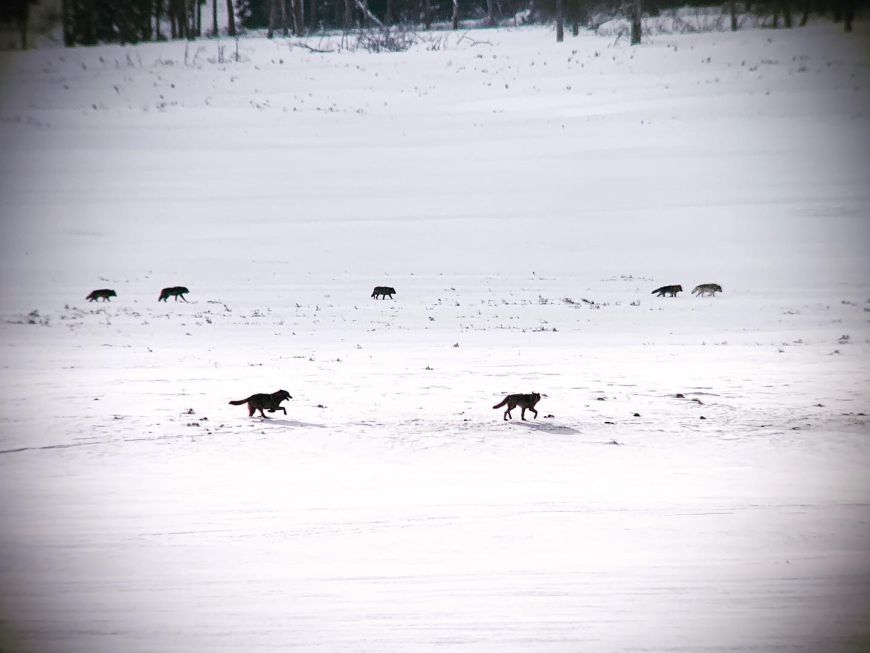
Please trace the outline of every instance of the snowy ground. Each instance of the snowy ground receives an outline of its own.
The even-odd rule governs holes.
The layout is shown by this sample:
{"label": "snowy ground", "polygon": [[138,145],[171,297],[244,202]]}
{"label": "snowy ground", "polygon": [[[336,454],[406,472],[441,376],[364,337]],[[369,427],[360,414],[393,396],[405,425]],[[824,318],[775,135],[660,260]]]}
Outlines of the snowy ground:
{"label": "snowy ground", "polygon": [[[607,651],[860,651],[870,646],[870,486],[867,481],[870,368],[870,152],[868,24],[848,38],[826,23],[801,30],[658,37],[638,48],[585,34],[558,46],[544,29],[474,32],[398,55],[316,54],[283,41],[241,40],[242,62],[216,63],[218,43],[168,44],[3,54],[0,82],[0,335],[0,651],[21,651]],[[226,401],[283,388],[291,392],[288,415],[256,420]],[[537,421],[505,423],[492,407],[506,392],[544,392]],[[156,301],[160,287],[189,286],[191,303]],[[704,281],[723,284],[721,296],[695,299],[689,291]],[[119,293],[109,304],[88,304],[84,295],[105,286]],[[674,282],[686,289],[677,299],[652,297],[650,290]],[[368,298],[376,283],[395,286],[396,301]]]}

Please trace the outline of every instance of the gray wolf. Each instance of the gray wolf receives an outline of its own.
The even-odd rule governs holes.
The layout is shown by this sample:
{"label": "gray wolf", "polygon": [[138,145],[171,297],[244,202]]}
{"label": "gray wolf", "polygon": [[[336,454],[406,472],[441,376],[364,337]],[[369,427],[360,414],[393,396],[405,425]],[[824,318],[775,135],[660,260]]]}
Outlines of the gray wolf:
{"label": "gray wolf", "polygon": [[287,414],[286,409],[279,404],[283,401],[293,398],[286,390],[280,390],[270,394],[263,393],[259,394],[255,394],[243,400],[234,400],[229,402],[230,405],[238,405],[247,404],[249,412],[249,417],[252,417],[257,410],[259,410],[263,418],[269,418],[263,413],[264,409],[273,412],[280,410]]}
{"label": "gray wolf", "polygon": [[95,301],[100,298],[106,301],[110,301],[110,297],[117,297],[116,292],[112,289],[98,289],[91,292],[86,298],[89,301]]}
{"label": "gray wolf", "polygon": [[180,286],[168,287],[161,290],[158,301],[167,301],[170,296],[174,296],[176,302],[180,296],[183,301],[187,302],[184,295],[190,292],[186,287]]}
{"label": "gray wolf", "polygon": [[663,286],[651,292],[651,294],[656,294],[659,296],[663,296],[668,293],[670,297],[675,297],[678,292],[682,292],[683,290],[682,286],[678,284],[672,285]]}
{"label": "gray wolf", "polygon": [[525,420],[524,414],[527,409],[534,413],[534,417],[537,418],[537,412],[534,407],[541,400],[541,394],[537,393],[529,394],[512,394],[508,395],[499,403],[492,407],[496,409],[506,405],[507,408],[504,414],[504,420],[512,419],[511,412],[517,406],[521,406],[521,419]]}
{"label": "gray wolf", "polygon": [[393,287],[380,286],[374,288],[371,297],[376,298],[380,295],[383,300],[388,296],[393,300],[393,294],[397,293]]}
{"label": "gray wolf", "polygon": [[706,284],[701,284],[697,286],[693,289],[692,294],[697,294],[699,297],[707,295],[714,296],[716,292],[722,292],[722,288],[719,284],[711,283]]}

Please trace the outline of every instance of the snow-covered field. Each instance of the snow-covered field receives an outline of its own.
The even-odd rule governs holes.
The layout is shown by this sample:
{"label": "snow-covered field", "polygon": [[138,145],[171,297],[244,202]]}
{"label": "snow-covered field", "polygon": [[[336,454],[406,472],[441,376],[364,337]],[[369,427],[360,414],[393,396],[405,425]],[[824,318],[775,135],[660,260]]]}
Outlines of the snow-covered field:
{"label": "snow-covered field", "polygon": [[[355,651],[862,651],[870,647],[870,442],[870,167],[870,26],[862,22],[850,37],[828,23],[792,30],[656,37],[639,48],[586,34],[557,45],[550,31],[534,28],[440,35],[403,54],[317,53],[276,40],[242,39],[236,63],[230,41],[5,53],[0,60],[0,651],[28,652]],[[535,421],[505,423],[492,407],[506,392],[545,392]],[[287,413],[256,420],[227,401],[283,388],[292,394]],[[187,285],[190,302],[156,303],[161,287]],[[85,294],[107,286],[119,294],[111,303],[88,304]],[[691,288],[709,281],[725,287],[718,297],[695,298]],[[685,288],[677,298],[653,297],[650,290],[674,282]],[[396,301],[369,298],[374,284],[395,286]]]}

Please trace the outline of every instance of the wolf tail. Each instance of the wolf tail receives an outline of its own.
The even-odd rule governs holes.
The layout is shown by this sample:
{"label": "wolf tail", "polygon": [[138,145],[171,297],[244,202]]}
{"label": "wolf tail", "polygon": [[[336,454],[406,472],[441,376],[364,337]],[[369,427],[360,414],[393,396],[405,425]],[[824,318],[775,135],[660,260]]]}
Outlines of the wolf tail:
{"label": "wolf tail", "polygon": [[507,404],[507,398],[505,398],[499,403],[493,406],[493,409],[496,409],[501,407]]}
{"label": "wolf tail", "polygon": [[230,405],[241,405],[247,403],[248,399],[243,399],[245,400],[234,400],[229,402]]}

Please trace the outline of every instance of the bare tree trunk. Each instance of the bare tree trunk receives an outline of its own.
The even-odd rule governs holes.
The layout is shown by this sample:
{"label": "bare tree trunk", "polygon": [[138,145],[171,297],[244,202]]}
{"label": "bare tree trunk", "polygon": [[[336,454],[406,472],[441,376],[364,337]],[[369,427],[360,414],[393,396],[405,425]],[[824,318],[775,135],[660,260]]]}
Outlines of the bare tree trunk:
{"label": "bare tree trunk", "polygon": [[424,28],[429,31],[431,27],[431,0],[423,0],[423,18]]}
{"label": "bare tree trunk", "polygon": [[631,7],[630,28],[630,41],[631,45],[636,45],[641,43],[641,26],[642,4],[642,0],[633,0]]}
{"label": "bare tree trunk", "polygon": [[196,36],[201,38],[202,32],[202,5],[200,0],[196,0]]}
{"label": "bare tree trunk", "polygon": [[309,4],[310,8],[309,15],[309,24],[314,28],[316,28],[318,20],[317,0],[310,0]]}
{"label": "bare tree trunk", "polygon": [[179,38],[186,39],[190,37],[190,27],[187,4],[186,0],[176,0],[176,16],[178,23]]}
{"label": "bare tree trunk", "polygon": [[842,14],[844,25],[844,30],[847,34],[852,32],[852,25],[855,14],[855,4],[854,0],[842,0]]}
{"label": "bare tree trunk", "polygon": [[345,30],[351,29],[352,25],[352,15],[353,7],[352,0],[345,0],[343,26]]}
{"label": "bare tree trunk", "polygon": [[17,24],[19,32],[21,47],[22,50],[26,50],[28,46],[27,37],[29,18],[29,2],[26,1],[21,4],[17,18]]}
{"label": "bare tree trunk", "polygon": [[372,13],[368,5],[367,0],[354,0],[357,7],[360,10],[364,17],[368,22],[373,23],[382,29],[384,27],[383,23]]}
{"label": "bare tree trunk", "polygon": [[219,36],[218,18],[218,14],[217,7],[218,0],[212,0],[212,36]]}
{"label": "bare tree trunk", "polygon": [[175,17],[175,0],[169,0],[167,7],[167,16],[169,20],[170,24],[170,38],[174,40],[177,38],[177,27]]}
{"label": "bare tree trunk", "polygon": [[227,20],[228,30],[228,36],[236,36],[235,15],[233,5],[233,0],[226,0],[228,16]]}
{"label": "bare tree trunk", "polygon": [[292,18],[294,36],[302,37],[305,33],[305,21],[304,23],[305,9],[304,0],[284,0],[284,9],[288,27]]}
{"label": "bare tree trunk", "polygon": [[155,36],[155,40],[160,41],[165,40],[161,32],[162,12],[162,0],[155,0],[154,7]]}
{"label": "bare tree trunk", "polygon": [[800,21],[798,25],[802,27],[807,24],[811,8],[811,4],[810,0],[804,0],[803,5],[803,9]]}
{"label": "bare tree trunk", "polygon": [[738,27],[736,5],[736,0],[729,0],[730,25],[731,31],[737,31]]}
{"label": "bare tree trunk", "polygon": [[564,39],[564,15],[563,0],[556,0],[556,39],[560,44]]}
{"label": "bare tree trunk", "polygon": [[71,0],[61,0],[61,15],[62,19],[63,41],[65,47],[70,47],[74,45],[74,38],[71,23],[69,4]]}
{"label": "bare tree trunk", "polygon": [[268,12],[268,23],[267,38],[272,39],[274,35],[274,26],[275,22],[276,6],[280,0],[268,0],[267,10]]}
{"label": "bare tree trunk", "polygon": [[459,0],[453,0],[453,10],[452,15],[451,26],[453,30],[457,30],[459,26]]}
{"label": "bare tree trunk", "polygon": [[792,28],[793,26],[792,21],[791,4],[790,0],[782,0],[783,16],[783,20],[785,28]]}
{"label": "bare tree trunk", "polygon": [[185,3],[185,12],[188,19],[187,22],[187,38],[191,40],[197,37],[199,28],[197,20],[198,16],[197,12],[198,4],[198,0],[188,0],[190,1]]}
{"label": "bare tree trunk", "polygon": [[184,39],[187,39],[191,37],[191,22],[188,9],[187,2],[186,0],[178,0],[178,14],[180,37]]}
{"label": "bare tree trunk", "polygon": [[487,8],[487,24],[490,26],[494,26],[496,22],[495,17],[495,0],[486,0]]}

